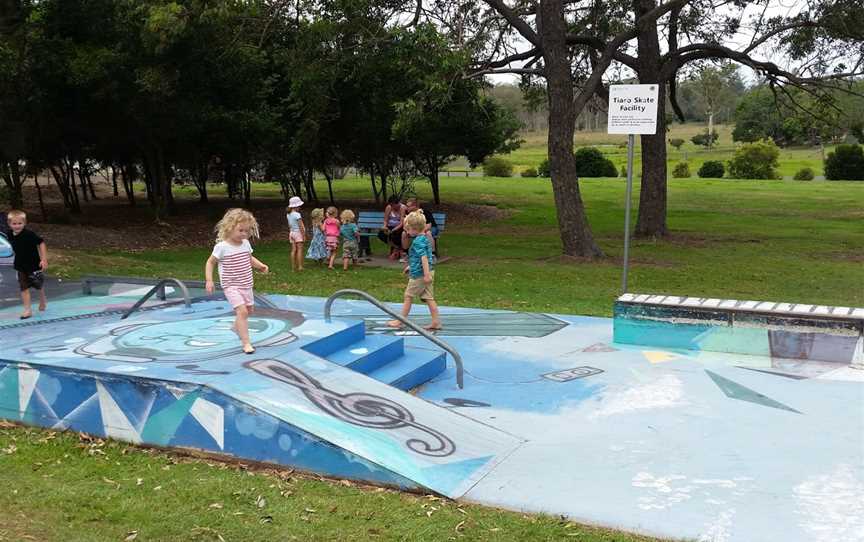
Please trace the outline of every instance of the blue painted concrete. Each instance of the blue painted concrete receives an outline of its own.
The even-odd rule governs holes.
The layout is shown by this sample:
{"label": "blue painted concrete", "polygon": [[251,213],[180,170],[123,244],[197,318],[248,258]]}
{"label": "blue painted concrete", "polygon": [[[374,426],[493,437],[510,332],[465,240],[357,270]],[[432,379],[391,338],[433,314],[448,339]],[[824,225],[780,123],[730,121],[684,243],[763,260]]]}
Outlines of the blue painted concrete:
{"label": "blue painted concrete", "polygon": [[[0,409],[19,416],[21,390],[31,395],[25,414],[37,421],[54,410],[59,419],[72,418],[96,431],[105,426],[102,413],[124,412],[126,421],[108,423],[114,436],[148,433],[157,438],[170,434],[205,445],[208,432],[195,418],[178,421],[176,413],[203,400],[225,409],[214,393],[312,436],[315,443],[328,443],[401,480],[473,501],[519,510],[550,512],[583,521],[670,537],[721,542],[776,540],[795,542],[864,541],[864,374],[846,364],[614,343],[611,319],[560,315],[532,315],[465,308],[441,308],[445,330],[438,335],[462,353],[466,369],[464,390],[457,387],[452,363],[413,397],[303,350],[309,343],[338,331],[320,321],[323,299],[293,296],[269,296],[273,304],[296,315],[262,315],[255,327],[260,354],[251,361],[239,353],[236,338],[224,333],[225,306],[203,303],[192,317],[176,307],[144,314],[132,323],[146,326],[119,329],[112,318],[78,319],[74,333],[48,325],[27,328],[27,339],[0,330],[0,352],[46,371],[72,369],[82,382],[61,394],[53,380],[0,373],[0,386],[16,388],[15,396],[0,390]],[[415,423],[394,431],[346,422],[314,401],[327,396],[344,405],[369,394],[382,398],[382,412],[392,403],[408,409]],[[421,336],[385,329],[382,316],[365,302],[341,300],[334,303],[335,325],[350,326],[350,318],[364,319],[367,332],[404,339],[407,349],[433,349]],[[155,393],[153,422],[144,405],[151,404],[147,390],[118,392],[113,378],[170,383],[180,391]],[[239,434],[275,438],[269,424],[242,418]],[[109,390],[117,405],[114,409],[98,386]],[[429,318],[423,307],[415,307],[416,319]]]}

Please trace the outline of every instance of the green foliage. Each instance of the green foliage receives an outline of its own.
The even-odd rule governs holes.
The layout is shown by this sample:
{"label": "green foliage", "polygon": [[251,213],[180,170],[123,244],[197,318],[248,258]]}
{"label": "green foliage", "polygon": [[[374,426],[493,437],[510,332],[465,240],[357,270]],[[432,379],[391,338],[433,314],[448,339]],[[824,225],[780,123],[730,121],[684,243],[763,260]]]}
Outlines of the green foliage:
{"label": "green foliage", "polygon": [[538,177],[538,173],[537,169],[529,167],[521,172],[521,177],[526,178],[534,178]]}
{"label": "green foliage", "polygon": [[576,169],[578,177],[618,177],[618,172],[613,162],[607,158],[603,154],[600,150],[594,147],[580,147],[574,154],[576,165]]}
{"label": "green foliage", "polygon": [[833,152],[829,153],[825,160],[825,175],[827,180],[864,180],[864,151],[860,145],[852,145],[845,144],[837,146]]}
{"label": "green foliage", "polygon": [[749,179],[774,179],[778,177],[777,171],[779,154],[779,149],[772,140],[760,140],[752,143],[747,143],[737,148],[734,157],[729,162],[728,170],[730,178]]}
{"label": "green foliage", "polygon": [[673,169],[672,174],[673,178],[690,178],[691,174],[688,162],[681,162],[677,163]]}
{"label": "green foliage", "polygon": [[811,181],[815,178],[815,174],[812,168],[806,167],[797,171],[794,176],[793,179],[797,181]]}
{"label": "green foliage", "polygon": [[725,171],[725,167],[721,161],[712,161],[705,161],[700,167],[697,173],[698,177],[703,178],[723,178]]}
{"label": "green foliage", "polygon": [[513,172],[513,167],[512,163],[501,157],[493,156],[486,159],[483,164],[484,175],[490,177],[511,177]]}
{"label": "green foliage", "polygon": [[673,138],[669,140],[669,144],[675,148],[675,149],[680,151],[681,146],[685,143],[685,140],[680,138]]}
{"label": "green foliage", "polygon": [[691,140],[695,145],[709,147],[716,143],[719,138],[719,134],[715,131],[714,131],[709,135],[707,131],[699,134],[694,135]]}
{"label": "green foliage", "polygon": [[732,133],[733,140],[739,142],[753,142],[763,139],[774,139],[779,135],[780,129],[774,96],[766,87],[759,87],[744,95],[736,108],[735,115],[735,127]]}
{"label": "green foliage", "polygon": [[551,177],[550,163],[548,158],[544,158],[537,167],[538,176],[542,177],[547,178]]}

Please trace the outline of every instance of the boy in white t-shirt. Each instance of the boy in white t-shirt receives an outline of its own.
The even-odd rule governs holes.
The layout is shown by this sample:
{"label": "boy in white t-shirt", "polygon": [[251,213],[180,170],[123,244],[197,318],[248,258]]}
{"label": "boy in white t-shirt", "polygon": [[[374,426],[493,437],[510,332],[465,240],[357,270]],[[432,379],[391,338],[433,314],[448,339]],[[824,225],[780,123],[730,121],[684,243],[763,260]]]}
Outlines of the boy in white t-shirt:
{"label": "boy in white t-shirt", "polygon": [[232,329],[240,338],[244,353],[251,354],[255,352],[250,340],[248,328],[248,316],[254,311],[253,277],[253,268],[268,274],[270,268],[251,255],[253,251],[248,239],[259,237],[257,222],[252,214],[242,209],[229,209],[216,226],[217,242],[205,265],[205,287],[208,293],[213,293],[215,289],[213,278],[213,266],[218,263],[219,276],[224,295],[235,312],[236,318]]}

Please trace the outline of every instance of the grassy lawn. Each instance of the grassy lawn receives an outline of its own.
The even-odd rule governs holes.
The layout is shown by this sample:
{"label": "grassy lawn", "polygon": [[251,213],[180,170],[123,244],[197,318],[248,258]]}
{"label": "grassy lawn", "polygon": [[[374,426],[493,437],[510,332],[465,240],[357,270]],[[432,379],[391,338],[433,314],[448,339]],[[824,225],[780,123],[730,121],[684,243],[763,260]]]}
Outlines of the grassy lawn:
{"label": "grassy lawn", "polygon": [[[187,459],[110,442],[79,440],[77,436],[0,425],[0,462],[5,480],[0,493],[0,540],[449,540],[539,540],[634,541],[647,539],[618,532],[592,529],[550,517],[518,514],[306,477],[226,467],[211,460]],[[675,180],[669,184],[669,223],[674,235],[664,240],[638,240],[634,242],[631,291],[864,306],[864,206],[864,182]],[[609,316],[619,290],[624,182],[620,179],[592,179],[581,183],[593,230],[607,257],[593,262],[562,260],[550,184],[544,179],[443,178],[442,193],[445,204],[484,204],[508,211],[505,217],[492,222],[452,221],[442,239],[442,252],[452,259],[439,267],[436,288],[440,304]],[[256,246],[256,255],[271,266],[272,274],[258,277],[257,288],[262,291],[325,296],[344,286],[364,289],[387,301],[399,301],[405,281],[397,271],[371,268],[331,271],[311,265],[303,274],[290,272],[287,243],[271,242]],[[85,273],[201,279],[211,240],[203,238],[200,248],[126,252],[98,250],[61,252],[52,264],[54,272],[71,278]],[[354,201],[368,198],[368,180],[348,179],[336,182],[337,199]],[[274,205],[280,205],[276,185],[255,185],[256,198],[272,196]],[[264,230],[285,229],[285,223],[263,223]],[[428,185],[420,183],[417,191],[428,200]]]}
{"label": "grassy lawn", "polygon": [[[735,146],[731,134],[733,125],[718,125],[714,128],[721,137],[711,150],[694,144],[689,140],[692,136],[707,130],[707,126],[700,124],[673,124],[667,136],[667,140],[677,138],[686,140],[680,151],[667,144],[667,165],[669,173],[678,162],[685,161],[689,163],[691,173],[695,178],[699,168],[707,160],[726,162],[734,156]],[[628,136],[586,131],[576,133],[575,146],[596,146],[616,165],[619,171],[626,165],[627,155],[626,145]],[[793,147],[780,149],[778,174],[791,178],[802,167],[811,167],[817,175],[823,175],[823,158],[819,148],[807,147]],[[520,148],[504,157],[511,162],[517,175],[523,170],[537,165],[547,157],[546,132],[541,133],[528,133],[522,136],[523,142]],[[641,169],[641,153],[640,138],[637,137],[634,158],[634,167],[637,174]],[[469,166],[464,159],[451,163],[447,168],[453,170],[464,170]],[[825,146],[826,156],[834,146]]]}
{"label": "grassy lawn", "polygon": [[185,457],[67,433],[58,433],[18,427],[0,422],[0,464],[3,470],[3,486],[0,490],[0,541],[239,541],[295,540],[299,541],[402,540],[434,541],[457,540],[488,540],[537,541],[560,540],[641,542],[655,539],[579,525],[552,516],[526,515],[444,500],[431,496],[409,495],[389,490],[356,486],[346,481],[326,481],[290,472],[238,467],[203,458]]}
{"label": "grassy lawn", "polygon": [[[674,235],[664,240],[634,240],[629,289],[637,292],[864,306],[864,248],[864,207],[864,182],[824,182],[697,180],[672,179],[669,186],[669,224]],[[439,303],[450,305],[609,316],[613,299],[619,294],[621,257],[623,252],[623,179],[590,179],[580,183],[593,230],[607,257],[593,263],[562,261],[550,183],[544,179],[442,178],[442,195],[446,202],[491,205],[509,211],[509,217],[490,223],[450,223],[442,241],[442,253],[453,258],[441,266],[437,287]],[[387,301],[400,301],[404,277],[385,268],[355,268],[330,272],[313,264],[302,274],[290,272],[287,242],[271,242],[257,246],[256,255],[271,266],[271,275],[258,277],[257,287],[264,291],[323,296],[343,287],[357,287]],[[202,278],[203,263],[210,249],[208,239],[199,248],[139,252],[92,251],[86,254],[70,251],[53,269],[62,275],[101,274]],[[361,179],[346,179],[336,183],[337,199],[368,199],[368,183]],[[256,194],[277,193],[275,185],[255,187]],[[418,183],[418,191],[428,199],[428,184]],[[263,229],[285,228],[281,224],[262,224]],[[638,185],[634,192],[634,221],[638,195]],[[385,250],[376,240],[377,251]]]}

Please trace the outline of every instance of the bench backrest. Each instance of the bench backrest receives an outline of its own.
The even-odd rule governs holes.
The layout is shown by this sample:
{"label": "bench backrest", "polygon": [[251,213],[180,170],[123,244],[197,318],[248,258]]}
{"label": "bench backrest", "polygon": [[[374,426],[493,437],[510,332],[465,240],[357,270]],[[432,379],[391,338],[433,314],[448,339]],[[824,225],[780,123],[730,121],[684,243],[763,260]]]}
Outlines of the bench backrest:
{"label": "bench backrest", "polygon": [[[372,231],[376,232],[383,227],[384,219],[384,215],[383,211],[368,211],[364,210],[359,212],[357,224],[361,231]],[[440,212],[432,212],[438,226],[439,234],[445,230],[446,224],[446,213]]]}

